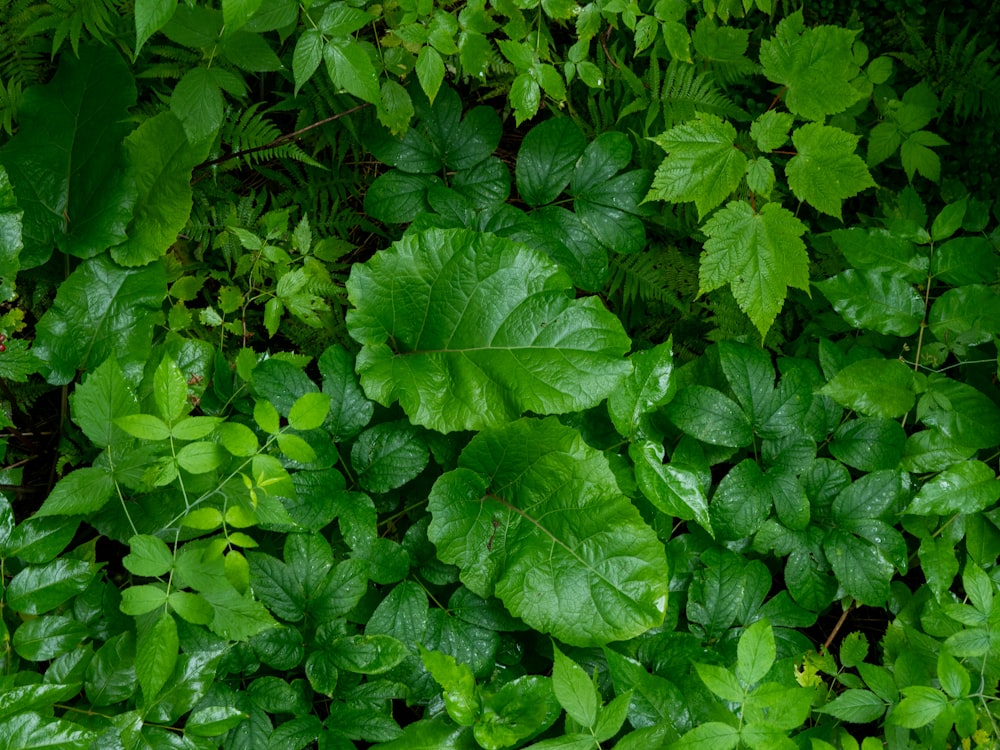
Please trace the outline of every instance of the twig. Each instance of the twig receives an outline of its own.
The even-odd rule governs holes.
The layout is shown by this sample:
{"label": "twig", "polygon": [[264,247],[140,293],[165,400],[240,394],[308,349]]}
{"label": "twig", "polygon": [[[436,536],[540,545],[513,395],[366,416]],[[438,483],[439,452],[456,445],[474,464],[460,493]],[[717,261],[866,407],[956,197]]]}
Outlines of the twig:
{"label": "twig", "polygon": [[830,647],[846,620],[849,614],[854,609],[855,603],[852,599],[851,604],[845,608],[830,634],[823,645],[823,650],[829,653]]}

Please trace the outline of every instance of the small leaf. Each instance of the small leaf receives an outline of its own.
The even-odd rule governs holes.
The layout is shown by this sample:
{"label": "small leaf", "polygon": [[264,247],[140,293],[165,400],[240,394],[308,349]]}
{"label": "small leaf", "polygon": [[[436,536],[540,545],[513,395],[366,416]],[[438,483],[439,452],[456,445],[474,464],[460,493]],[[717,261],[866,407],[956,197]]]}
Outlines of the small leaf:
{"label": "small leaf", "polygon": [[122,558],[122,563],[127,570],[136,575],[147,577],[156,577],[166,574],[173,565],[173,555],[164,541],[157,537],[149,535],[134,535],[128,541],[130,552]]}
{"label": "small leaf", "polygon": [[480,702],[476,693],[475,677],[467,665],[459,663],[450,655],[435,651],[429,651],[420,646],[421,659],[425,667],[444,690],[444,700],[446,709],[451,719],[461,726],[472,726],[481,712]]}
{"label": "small leaf", "polygon": [[650,350],[638,352],[629,357],[633,367],[632,373],[625,379],[620,387],[611,393],[608,399],[608,410],[613,424],[621,435],[628,438],[643,437],[653,437],[655,433],[650,417],[655,410],[669,401],[674,396],[675,386],[671,378],[673,371],[672,338]]}
{"label": "small leaf", "polygon": [[165,612],[158,618],[153,626],[147,630],[140,630],[136,647],[135,670],[136,676],[142,689],[144,699],[150,703],[155,699],[174,671],[179,653],[179,644],[176,621],[170,614]]}
{"label": "small leaf", "polygon": [[752,624],[743,631],[737,646],[737,658],[736,673],[745,685],[752,685],[761,681],[770,670],[774,663],[776,656],[776,649],[773,631],[767,620],[761,619]]}
{"label": "small leaf", "polygon": [[809,203],[817,209],[837,218],[841,218],[841,203],[875,184],[863,160],[855,152],[859,137],[837,128],[816,123],[809,123],[797,129],[791,136],[798,153],[787,163],[786,172],[789,186],[796,197]]}
{"label": "small leaf", "polygon": [[433,104],[444,78],[445,72],[445,65],[439,52],[432,47],[425,45],[419,52],[415,66],[418,80],[429,101]]}
{"label": "small leaf", "polygon": [[141,585],[128,587],[122,593],[122,598],[120,606],[122,612],[129,615],[142,615],[164,606],[167,601],[167,593],[161,588],[151,585]]}
{"label": "small leaf", "polygon": [[306,393],[299,397],[292,406],[289,412],[288,419],[289,425],[294,429],[304,431],[315,429],[323,425],[330,411],[330,396],[325,393]]}
{"label": "small leaf", "polygon": [[556,697],[562,707],[571,718],[585,728],[592,728],[596,725],[600,703],[599,696],[595,685],[584,669],[567,657],[553,644],[554,663],[553,667],[552,682]]}
{"label": "small leaf", "polygon": [[681,739],[670,745],[671,750],[733,750],[738,746],[740,739],[739,730],[727,724],[719,722],[706,722],[684,734]]}
{"label": "small leaf", "polygon": [[750,132],[760,150],[766,152],[774,151],[788,142],[789,132],[794,121],[793,116],[788,113],[769,110],[759,116],[751,123]]}
{"label": "small leaf", "polygon": [[318,29],[312,28],[303,31],[297,38],[293,54],[292,65],[293,77],[295,85],[293,94],[297,96],[300,89],[313,75],[322,61],[324,44],[321,33]]}

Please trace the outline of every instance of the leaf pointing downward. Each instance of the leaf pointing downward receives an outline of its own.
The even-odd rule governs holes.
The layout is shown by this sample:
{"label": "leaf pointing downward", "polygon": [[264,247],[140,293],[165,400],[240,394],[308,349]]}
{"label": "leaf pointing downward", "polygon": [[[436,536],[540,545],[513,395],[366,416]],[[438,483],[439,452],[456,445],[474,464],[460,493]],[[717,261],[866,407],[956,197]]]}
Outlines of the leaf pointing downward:
{"label": "leaf pointing downward", "polygon": [[582,410],[596,405],[615,389],[632,367],[623,357],[631,344],[620,323],[596,298],[572,299],[570,278],[542,254],[520,244],[491,235],[462,230],[433,230],[408,235],[364,264],[355,266],[347,284],[349,299],[357,307],[346,315],[350,334],[363,345],[356,366],[367,395],[386,406],[397,398],[412,422],[443,432],[482,428],[510,421],[529,410],[541,414]]}

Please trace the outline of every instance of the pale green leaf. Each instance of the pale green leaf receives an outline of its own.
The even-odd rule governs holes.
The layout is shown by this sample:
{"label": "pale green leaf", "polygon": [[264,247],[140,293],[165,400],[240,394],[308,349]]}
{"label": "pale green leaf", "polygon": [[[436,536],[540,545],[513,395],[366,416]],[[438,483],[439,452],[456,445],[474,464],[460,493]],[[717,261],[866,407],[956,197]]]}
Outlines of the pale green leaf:
{"label": "pale green leaf", "polygon": [[788,141],[790,130],[794,121],[793,116],[787,113],[774,110],[768,110],[760,115],[751,123],[750,134],[754,139],[760,151],[769,152],[778,149]]}
{"label": "pale green leaf", "polygon": [[368,397],[387,405],[398,399],[412,422],[442,431],[479,428],[508,421],[528,410],[543,414],[583,410],[598,403],[613,391],[632,368],[623,355],[631,345],[619,322],[596,298],[572,299],[569,278],[535,250],[497,237],[460,230],[432,230],[407,236],[364,264],[356,264],[347,283],[349,298],[356,308],[347,315],[349,333],[363,345],[356,366]]}
{"label": "pale green leaf", "polygon": [[552,671],[552,684],[557,700],[569,716],[583,727],[592,728],[596,724],[601,700],[595,684],[583,668],[564,654],[553,644],[554,661]]}
{"label": "pale green leaf", "polygon": [[796,197],[810,204],[820,211],[841,219],[841,202],[875,184],[863,160],[855,152],[859,137],[837,128],[810,122],[794,131],[791,138],[798,153],[786,164],[786,175],[789,186]]}
{"label": "pale green leaf", "polygon": [[221,446],[215,443],[206,441],[200,441],[187,444],[180,448],[176,456],[178,465],[186,471],[196,474],[209,473],[224,463],[227,457]]}
{"label": "pale green leaf", "polygon": [[739,743],[739,730],[727,724],[719,722],[707,722],[702,724],[683,735],[681,739],[669,746],[671,750],[733,750]]}
{"label": "pale green leaf", "polygon": [[479,433],[462,452],[457,470],[446,473],[435,483],[429,503],[433,519],[428,532],[442,560],[459,566],[464,583],[480,596],[497,595],[511,612],[535,628],[573,645],[598,644],[631,637],[661,622],[666,604],[666,564],[662,545],[620,491],[604,455],[586,445],[577,432],[553,420],[523,420]]}
{"label": "pale green leaf", "polygon": [[700,292],[705,293],[729,284],[740,308],[746,312],[762,335],[766,335],[783,305],[789,287],[809,290],[808,255],[801,239],[807,228],[792,213],[776,204],[768,203],[757,214],[748,203],[733,200],[704,223],[703,230],[708,237],[700,267]]}
{"label": "pale green leaf", "polygon": [[115,425],[130,436],[143,440],[156,441],[167,440],[170,436],[170,427],[161,419],[153,414],[131,414],[119,417],[115,421]]}
{"label": "pale green leaf", "polygon": [[726,199],[738,186],[747,168],[747,157],[735,147],[736,131],[731,124],[712,114],[701,113],[697,119],[678,125],[652,140],[669,153],[657,169],[646,200],[656,199],[674,202],[695,201],[699,215],[703,216]]}
{"label": "pale green leaf", "polygon": [[420,646],[421,659],[425,667],[443,689],[445,706],[449,716],[460,726],[472,726],[481,710],[476,692],[475,678],[471,670],[467,665],[457,662],[453,656],[436,651],[429,651]]}
{"label": "pale green leaf", "polygon": [[134,414],[138,411],[138,402],[135,393],[125,379],[116,358],[109,357],[87,376],[81,384],[77,385],[70,397],[71,414],[74,421],[94,444],[102,448],[114,444],[118,444],[127,439],[123,430],[115,424],[118,418]]}
{"label": "pale green leaf", "polygon": [[737,645],[737,657],[736,674],[745,685],[751,685],[759,682],[767,675],[776,660],[776,648],[774,634],[770,624],[764,619],[760,619],[745,629],[741,635]]}
{"label": "pale green leaf", "polygon": [[155,403],[165,422],[172,424],[191,409],[187,399],[188,390],[185,376],[171,357],[165,356],[161,361],[154,374],[154,386],[153,390]]}
{"label": "pale green leaf", "polygon": [[211,70],[205,67],[197,67],[188,71],[175,86],[171,98],[171,110],[181,122],[185,133],[191,144],[199,144],[214,137],[223,123],[224,103],[220,87]]}
{"label": "pale green leaf", "polygon": [[831,26],[805,27],[801,9],[779,21],[773,38],[761,42],[760,61],[767,79],[785,86],[784,101],[793,114],[812,120],[823,120],[825,116],[842,112],[861,98],[862,94],[852,84],[852,80],[861,72],[853,57],[852,47],[859,31]]}
{"label": "pale green leaf", "polygon": [[866,724],[877,721],[883,716],[886,710],[886,705],[884,701],[870,691],[856,688],[846,690],[829,703],[818,709],[819,712],[829,714],[843,721],[854,723]]}
{"label": "pale green leaf", "polygon": [[136,575],[148,577],[156,577],[166,574],[173,565],[173,553],[162,539],[151,535],[134,535],[128,541],[130,552],[122,558],[122,563],[127,570]]}
{"label": "pale green leaf", "polygon": [[120,608],[125,614],[137,616],[145,614],[165,605],[167,601],[167,594],[162,588],[151,585],[139,585],[126,588],[122,593]]}
{"label": "pale green leaf", "polygon": [[732,672],[722,666],[699,663],[695,663],[696,672],[701,680],[712,693],[726,701],[742,703],[746,697],[746,689]]}
{"label": "pale green leaf", "polygon": [[288,416],[289,425],[294,429],[305,431],[318,428],[325,422],[330,411],[331,400],[329,395],[325,393],[306,393],[299,397],[292,406]]}
{"label": "pale green leaf", "polygon": [[444,78],[445,72],[445,65],[439,52],[431,46],[424,46],[417,57],[416,66],[417,77],[420,84],[429,101],[433,104]]}
{"label": "pale green leaf", "polygon": [[222,9],[226,32],[230,33],[239,29],[245,25],[253,14],[260,8],[263,0],[222,0]]}
{"label": "pale green leaf", "polygon": [[366,102],[377,103],[380,97],[380,91],[377,74],[373,64],[363,46],[353,39],[335,38],[328,41],[323,52],[328,72],[333,83]]}

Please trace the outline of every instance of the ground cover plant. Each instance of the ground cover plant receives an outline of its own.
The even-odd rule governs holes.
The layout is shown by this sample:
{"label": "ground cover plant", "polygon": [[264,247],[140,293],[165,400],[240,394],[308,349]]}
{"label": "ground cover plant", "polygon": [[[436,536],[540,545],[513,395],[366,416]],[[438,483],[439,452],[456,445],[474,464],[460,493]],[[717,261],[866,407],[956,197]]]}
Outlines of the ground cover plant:
{"label": "ground cover plant", "polygon": [[11,748],[179,749],[560,748],[836,749],[997,747],[1000,668],[1000,394],[997,390],[1000,262],[995,181],[998,10],[985,2],[974,17],[947,3],[800,3],[765,0],[474,0],[469,3],[257,0],[14,0],[0,11],[0,738]]}

